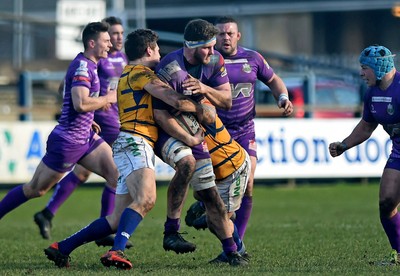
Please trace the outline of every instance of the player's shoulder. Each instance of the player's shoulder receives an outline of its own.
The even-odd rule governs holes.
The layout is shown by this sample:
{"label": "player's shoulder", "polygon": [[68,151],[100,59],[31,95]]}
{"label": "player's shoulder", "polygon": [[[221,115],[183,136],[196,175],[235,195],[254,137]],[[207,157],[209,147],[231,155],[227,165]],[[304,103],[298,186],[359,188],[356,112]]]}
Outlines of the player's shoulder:
{"label": "player's shoulder", "polygon": [[263,60],[264,58],[262,54],[256,50],[244,47],[238,46],[238,51],[237,55],[240,56],[245,56],[258,60]]}
{"label": "player's shoulder", "polygon": [[176,60],[182,58],[183,54],[183,48],[180,48],[180,49],[170,52],[167,54],[161,59],[160,63],[170,62],[172,60]]}

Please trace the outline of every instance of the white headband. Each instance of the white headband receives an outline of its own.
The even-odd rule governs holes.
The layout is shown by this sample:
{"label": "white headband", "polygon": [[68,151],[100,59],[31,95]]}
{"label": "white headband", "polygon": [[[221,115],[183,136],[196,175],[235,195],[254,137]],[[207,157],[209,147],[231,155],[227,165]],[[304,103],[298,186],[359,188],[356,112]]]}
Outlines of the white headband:
{"label": "white headband", "polygon": [[185,40],[184,42],[187,48],[191,48],[190,49],[204,46],[205,45],[216,40],[216,37],[214,37],[208,40],[192,41],[187,41]]}

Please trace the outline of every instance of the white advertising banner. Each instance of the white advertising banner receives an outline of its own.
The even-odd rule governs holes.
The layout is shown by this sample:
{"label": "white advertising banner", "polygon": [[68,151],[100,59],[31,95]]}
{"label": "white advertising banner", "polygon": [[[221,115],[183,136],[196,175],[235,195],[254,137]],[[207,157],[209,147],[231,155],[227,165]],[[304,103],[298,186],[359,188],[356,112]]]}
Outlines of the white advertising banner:
{"label": "white advertising banner", "polygon": [[56,33],[56,55],[58,59],[65,60],[72,60],[78,53],[84,51],[81,36],[84,26],[91,22],[100,21],[106,16],[106,4],[104,0],[88,0],[84,1],[76,0],[59,0],[57,3],[56,19],[59,25],[57,26]]}
{"label": "white advertising banner", "polygon": [[[256,119],[256,126],[258,153],[258,162],[255,178],[260,179],[321,178],[364,177],[379,177],[381,174],[391,149],[391,142],[380,125],[371,138],[362,144],[346,152],[342,156],[335,158],[330,157],[328,150],[329,142],[340,141],[346,137],[360,120],[357,119]],[[46,149],[47,137],[57,122],[1,122],[0,127],[0,184],[23,183],[30,180]],[[173,175],[173,171],[170,167],[157,159],[156,173],[158,180],[169,180]],[[90,181],[103,181],[99,176],[92,175]]]}

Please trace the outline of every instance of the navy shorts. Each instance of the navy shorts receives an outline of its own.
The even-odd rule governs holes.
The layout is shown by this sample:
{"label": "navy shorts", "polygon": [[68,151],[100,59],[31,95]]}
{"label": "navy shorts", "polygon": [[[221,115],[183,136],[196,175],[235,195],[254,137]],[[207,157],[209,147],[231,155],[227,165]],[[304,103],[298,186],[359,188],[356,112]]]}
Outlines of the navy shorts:
{"label": "navy shorts", "polygon": [[385,168],[385,169],[388,168],[400,171],[400,159],[398,158],[389,158],[386,163]]}

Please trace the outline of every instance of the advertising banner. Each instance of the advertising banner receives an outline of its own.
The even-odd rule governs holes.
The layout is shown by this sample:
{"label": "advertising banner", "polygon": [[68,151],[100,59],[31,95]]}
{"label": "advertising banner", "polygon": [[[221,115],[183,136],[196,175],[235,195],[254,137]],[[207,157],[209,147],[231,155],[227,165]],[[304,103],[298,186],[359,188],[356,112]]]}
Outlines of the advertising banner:
{"label": "advertising banner", "polygon": [[[359,119],[255,119],[258,151],[258,161],[255,178],[260,179],[328,178],[380,177],[384,166],[391,150],[391,142],[381,126],[377,128],[371,138],[362,144],[346,152],[342,156],[335,158],[330,157],[328,149],[329,143],[343,140],[358,123]],[[1,122],[0,127],[0,184],[23,183],[30,180],[46,149],[47,137],[57,122]],[[156,167],[157,180],[169,180],[173,176],[174,170],[158,159]],[[94,182],[103,181],[101,177],[92,174],[90,181]]]}

